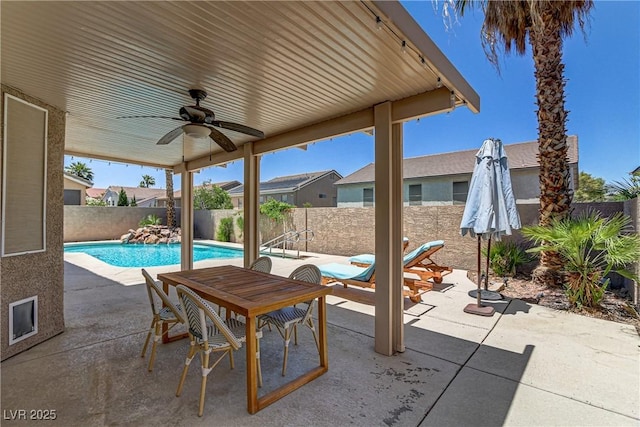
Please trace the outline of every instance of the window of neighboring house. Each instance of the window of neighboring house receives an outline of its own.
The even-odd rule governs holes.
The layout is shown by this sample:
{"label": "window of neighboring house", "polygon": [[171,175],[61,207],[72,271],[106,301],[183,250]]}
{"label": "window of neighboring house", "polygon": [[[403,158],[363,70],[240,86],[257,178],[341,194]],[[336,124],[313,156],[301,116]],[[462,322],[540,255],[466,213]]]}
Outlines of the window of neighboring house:
{"label": "window of neighboring house", "polygon": [[422,203],[422,185],[420,184],[417,184],[413,185],[409,185],[409,204],[412,205],[421,205]]}
{"label": "window of neighboring house", "polygon": [[318,196],[318,198],[323,199],[323,198],[327,198],[327,194],[321,193]]}
{"label": "window of neighboring house", "polygon": [[469,185],[468,181],[462,181],[460,182],[453,182],[453,200],[454,204],[463,204],[466,202],[468,193]]}
{"label": "window of neighboring house", "polygon": [[243,202],[243,199],[238,199],[237,205],[238,209],[240,209],[244,206],[242,206]]}
{"label": "window of neighboring house", "polygon": [[259,203],[264,203],[264,196],[260,196],[259,199]]}
{"label": "window of neighboring house", "polygon": [[65,189],[64,192],[64,205],[81,205],[81,190],[73,189]]}
{"label": "window of neighboring house", "polygon": [[283,194],[282,196],[281,194],[281,201],[286,203],[287,201],[288,203],[288,196],[287,194]]}
{"label": "window of neighboring house", "polygon": [[369,207],[374,206],[374,189],[372,188],[364,188],[363,191],[363,206],[365,207]]}

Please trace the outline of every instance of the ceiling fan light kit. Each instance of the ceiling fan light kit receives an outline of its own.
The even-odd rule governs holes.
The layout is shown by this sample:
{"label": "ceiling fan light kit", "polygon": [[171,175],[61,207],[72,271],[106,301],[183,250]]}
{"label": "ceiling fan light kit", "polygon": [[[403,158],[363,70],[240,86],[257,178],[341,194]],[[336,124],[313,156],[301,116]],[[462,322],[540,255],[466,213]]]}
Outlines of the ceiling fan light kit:
{"label": "ceiling fan light kit", "polygon": [[256,129],[240,124],[216,120],[214,112],[204,107],[200,107],[200,101],[205,99],[207,95],[206,91],[199,89],[190,89],[189,94],[195,101],[197,105],[191,106],[184,106],[179,109],[179,113],[180,117],[152,116],[125,116],[117,118],[162,118],[187,122],[189,123],[172,130],[163,136],[157,143],[157,145],[165,145],[170,143],[183,133],[193,138],[204,138],[209,137],[215,142],[224,150],[228,152],[237,150],[236,146],[226,135],[214,128],[217,127],[233,131],[260,138],[264,138],[264,133]]}
{"label": "ceiling fan light kit", "polygon": [[193,138],[207,138],[210,134],[210,129],[206,126],[191,124],[187,124],[182,127],[185,134]]}

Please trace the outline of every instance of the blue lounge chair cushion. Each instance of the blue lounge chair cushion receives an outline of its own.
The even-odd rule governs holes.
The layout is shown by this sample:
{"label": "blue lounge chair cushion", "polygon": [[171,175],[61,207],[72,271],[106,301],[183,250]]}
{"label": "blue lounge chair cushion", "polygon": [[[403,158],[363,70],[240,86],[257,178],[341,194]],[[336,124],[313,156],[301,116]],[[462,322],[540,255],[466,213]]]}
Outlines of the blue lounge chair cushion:
{"label": "blue lounge chair cushion", "polygon": [[321,272],[323,277],[330,277],[338,280],[345,279],[368,282],[375,271],[375,263],[366,268],[336,263],[329,263],[331,264],[320,265],[318,266]]}
{"label": "blue lounge chair cushion", "polygon": [[[407,265],[409,263],[422,253],[436,246],[444,246],[444,240],[438,240],[425,243],[403,257],[403,265]],[[375,254],[362,254],[349,258],[349,262],[355,262],[363,264],[372,264],[375,260]]]}
{"label": "blue lounge chair cushion", "polygon": [[369,264],[373,263],[375,259],[375,255],[373,254],[360,254],[349,258],[349,263]]}

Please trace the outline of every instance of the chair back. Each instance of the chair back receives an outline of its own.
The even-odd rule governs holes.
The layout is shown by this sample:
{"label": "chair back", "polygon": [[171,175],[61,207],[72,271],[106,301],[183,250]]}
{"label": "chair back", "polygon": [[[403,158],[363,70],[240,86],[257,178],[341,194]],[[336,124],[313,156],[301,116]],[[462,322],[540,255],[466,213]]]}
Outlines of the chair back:
{"label": "chair back", "polygon": [[249,268],[251,270],[258,271],[266,273],[270,273],[272,266],[272,259],[267,256],[263,256],[258,258],[253,262]]}
{"label": "chair back", "polygon": [[154,315],[158,315],[160,308],[156,304],[154,294],[163,302],[165,306],[169,308],[177,319],[184,324],[185,320],[177,306],[173,303],[162,289],[153,279],[145,269],[142,269],[142,274],[145,279],[147,291],[152,311]]}
{"label": "chair back", "polygon": [[444,246],[444,240],[438,240],[425,243],[408,254],[403,257],[403,263],[405,267],[411,267],[415,265],[424,259],[429,257],[439,250]]}
{"label": "chair back", "polygon": [[[305,264],[295,269],[289,276],[290,279],[298,280],[307,282],[315,284],[321,284],[322,278],[322,273],[316,265],[309,264]],[[309,317],[311,317],[315,301],[316,300],[311,300],[304,303],[308,305],[304,316],[301,322],[306,322]]]}
{"label": "chair back", "polygon": [[241,341],[236,337],[223,320],[209,305],[206,301],[190,289],[182,285],[177,285],[177,294],[184,309],[191,335],[205,342],[209,339],[209,331],[207,327],[207,320],[211,321],[215,329],[221,333],[235,350],[241,347]]}
{"label": "chair back", "polygon": [[289,276],[291,279],[303,281],[315,284],[321,284],[322,274],[318,267],[314,265],[310,264],[305,264],[295,269]]}

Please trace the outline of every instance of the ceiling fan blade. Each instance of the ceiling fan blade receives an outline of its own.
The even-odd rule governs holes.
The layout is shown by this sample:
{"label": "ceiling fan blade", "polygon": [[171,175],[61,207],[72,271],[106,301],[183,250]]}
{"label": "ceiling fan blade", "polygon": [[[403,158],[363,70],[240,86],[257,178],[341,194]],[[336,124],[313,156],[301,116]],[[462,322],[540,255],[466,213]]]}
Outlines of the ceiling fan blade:
{"label": "ceiling fan blade", "polygon": [[170,143],[184,132],[183,127],[184,126],[181,126],[177,128],[164,135],[156,144],[159,145],[165,145]]}
{"label": "ceiling fan blade", "polygon": [[120,119],[137,118],[157,118],[170,119],[175,120],[184,121],[184,119],[180,118],[164,116],[153,116],[141,115],[137,115],[135,116],[122,116],[116,117],[116,119]]}
{"label": "ceiling fan blade", "polygon": [[231,130],[253,136],[260,138],[264,138],[264,133],[256,129],[243,125],[235,123],[222,121],[214,121],[212,124],[221,128]]}
{"label": "ceiling fan blade", "polygon": [[213,140],[215,142],[223,149],[228,152],[231,152],[237,150],[237,148],[229,138],[225,135],[216,129],[209,127],[208,128],[210,131],[210,136]]}

